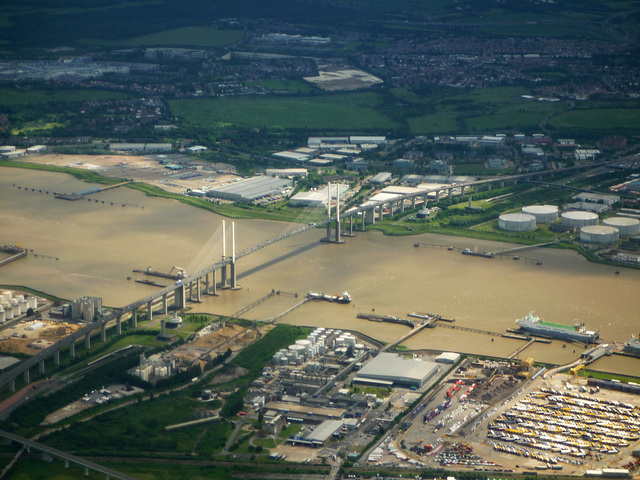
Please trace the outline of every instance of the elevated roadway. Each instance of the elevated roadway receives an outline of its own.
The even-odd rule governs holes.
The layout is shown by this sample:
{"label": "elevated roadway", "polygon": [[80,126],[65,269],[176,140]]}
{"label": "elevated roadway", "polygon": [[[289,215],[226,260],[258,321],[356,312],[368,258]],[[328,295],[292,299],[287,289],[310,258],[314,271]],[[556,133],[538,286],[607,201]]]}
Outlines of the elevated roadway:
{"label": "elevated roadway", "polygon": [[393,212],[394,205],[399,203],[402,211],[406,200],[414,200],[418,197],[426,198],[429,193],[436,192],[437,199],[440,192],[448,192],[450,197],[454,189],[459,189],[463,196],[466,188],[485,186],[489,188],[495,183],[517,182],[523,180],[529,180],[551,174],[559,174],[607,165],[605,162],[591,165],[569,167],[551,171],[535,172],[484,179],[457,185],[440,186],[401,195],[382,201],[369,203],[314,223],[300,225],[289,231],[258,243],[243,250],[236,254],[222,259],[176,282],[136,301],[103,315],[96,321],[89,323],[77,331],[38,353],[0,376],[0,389],[9,384],[13,392],[15,388],[15,379],[23,374],[25,383],[30,383],[29,370],[38,364],[40,373],[45,373],[45,360],[53,355],[55,360],[55,364],[59,364],[60,350],[68,348],[71,355],[75,356],[75,343],[84,337],[86,347],[90,348],[91,333],[100,329],[102,340],[105,340],[105,330],[108,324],[115,321],[117,332],[121,333],[121,322],[128,317],[136,327],[138,311],[146,309],[148,318],[152,317],[153,311],[161,301],[161,312],[167,314],[167,301],[172,300],[177,308],[183,308],[187,300],[186,293],[189,289],[189,299],[192,299],[194,286],[196,290],[196,301],[200,300],[201,281],[204,277],[206,293],[210,293],[209,275],[213,274],[212,288],[214,295],[216,287],[215,272],[221,271],[222,279],[221,285],[225,288],[227,281],[227,269],[231,270],[230,288],[235,288],[235,273],[236,261],[271,245],[291,237],[322,226],[327,226],[327,241],[331,241],[331,226],[336,223],[336,238],[339,242],[340,220],[361,215],[363,228],[366,221],[375,222],[375,213],[378,209],[382,219],[384,206],[390,206]]}

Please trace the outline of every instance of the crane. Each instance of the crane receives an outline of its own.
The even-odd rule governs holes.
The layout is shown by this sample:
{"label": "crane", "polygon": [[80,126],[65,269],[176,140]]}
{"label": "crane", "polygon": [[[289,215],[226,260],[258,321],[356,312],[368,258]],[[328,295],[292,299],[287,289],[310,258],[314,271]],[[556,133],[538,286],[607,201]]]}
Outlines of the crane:
{"label": "crane", "polygon": [[581,370],[586,379],[585,365],[583,364],[579,364],[569,370],[569,374],[574,376],[576,378],[576,382],[578,379],[578,374]]}
{"label": "crane", "polygon": [[174,270],[177,270],[178,273],[177,274],[178,278],[184,278],[187,276],[186,271],[186,270],[178,266],[175,266],[175,264],[169,272],[169,274],[172,274]]}

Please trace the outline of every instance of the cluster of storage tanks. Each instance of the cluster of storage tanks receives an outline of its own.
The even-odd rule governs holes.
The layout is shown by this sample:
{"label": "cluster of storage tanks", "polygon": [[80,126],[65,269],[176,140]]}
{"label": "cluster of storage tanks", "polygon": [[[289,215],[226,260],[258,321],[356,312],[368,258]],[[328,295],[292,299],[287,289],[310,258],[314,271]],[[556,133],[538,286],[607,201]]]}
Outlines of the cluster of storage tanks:
{"label": "cluster of storage tanks", "polygon": [[320,327],[317,328],[305,339],[296,340],[295,344],[289,346],[288,349],[281,349],[274,355],[273,360],[274,364],[281,365],[300,365],[311,360],[319,355],[325,355],[330,351],[334,351],[337,356],[345,355],[348,350],[351,346],[355,351],[364,349],[364,345],[357,342],[357,339],[350,333],[335,329],[327,329]]}
{"label": "cluster of storage tanks", "polygon": [[512,213],[500,215],[499,220],[499,228],[506,231],[521,232],[535,230],[537,224],[546,224],[558,221],[558,207],[550,205],[535,205],[522,208],[522,213]]}
{"label": "cluster of storage tanks", "polygon": [[3,323],[8,320],[11,320],[26,313],[29,308],[36,309],[37,307],[37,297],[33,296],[16,295],[14,296],[12,291],[4,290],[0,296],[0,323]]}
{"label": "cluster of storage tanks", "polygon": [[[580,240],[589,243],[609,244],[617,242],[621,236],[631,236],[640,234],[640,220],[624,217],[614,217],[603,220],[602,225],[599,224],[599,217],[596,213],[584,211],[569,211],[561,214],[560,218],[562,225],[580,230]],[[512,213],[500,215],[499,220],[499,229],[507,231],[518,232],[533,231],[538,224],[547,224],[557,222],[559,214],[558,207],[550,205],[536,205],[522,208],[522,213]]]}

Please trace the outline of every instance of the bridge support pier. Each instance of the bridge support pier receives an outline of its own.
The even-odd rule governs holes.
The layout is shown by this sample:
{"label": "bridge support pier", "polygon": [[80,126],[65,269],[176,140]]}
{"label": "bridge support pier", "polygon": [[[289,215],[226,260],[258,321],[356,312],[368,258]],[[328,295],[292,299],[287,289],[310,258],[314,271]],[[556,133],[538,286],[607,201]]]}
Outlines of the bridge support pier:
{"label": "bridge support pier", "polygon": [[341,243],[340,230],[341,225],[341,221],[338,219],[336,220],[335,237],[335,242],[337,243]]}
{"label": "bridge support pier", "polygon": [[23,378],[25,383],[28,384],[30,383],[30,370],[28,369],[24,371]]}
{"label": "bridge support pier", "polygon": [[69,461],[70,460],[66,459],[64,461],[64,468],[69,468]]}
{"label": "bridge support pier", "polygon": [[166,314],[168,313],[167,300],[167,294],[163,294],[162,299],[162,314]]}
{"label": "bridge support pier", "polygon": [[132,325],[135,329],[137,326],[137,308],[136,308],[131,312]]}
{"label": "bridge support pier", "polygon": [[101,342],[106,342],[106,326],[104,323],[101,327],[100,332],[100,338]]}
{"label": "bridge support pier", "polygon": [[225,288],[227,284],[227,265],[224,265],[221,270],[221,288]]}
{"label": "bridge support pier", "polygon": [[216,296],[217,294],[217,286],[215,272],[214,270],[213,272],[211,272],[212,277],[211,294],[212,295]]}
{"label": "bridge support pier", "polygon": [[326,242],[329,243],[331,242],[331,235],[332,225],[332,221],[330,221],[327,223]]}
{"label": "bridge support pier", "polygon": [[149,301],[147,305],[147,319],[150,321],[154,320],[153,319],[153,314],[152,301]]}
{"label": "bridge support pier", "polygon": [[59,350],[55,352],[54,353],[54,365],[59,366],[60,364],[60,351]]}
{"label": "bridge support pier", "polygon": [[45,371],[45,363],[44,359],[43,359],[39,361],[39,373],[43,375],[44,375]]}
{"label": "bridge support pier", "polygon": [[487,183],[487,191],[491,191],[492,189],[492,185],[491,183]]}
{"label": "bridge support pier", "polygon": [[90,333],[86,333],[85,336],[85,347],[88,351],[91,348]]}
{"label": "bridge support pier", "polygon": [[69,351],[70,357],[74,358],[75,356],[75,342],[72,342],[69,347]]}
{"label": "bridge support pier", "polygon": [[122,334],[122,316],[118,316],[117,318],[116,316],[116,332],[118,335]]}
{"label": "bridge support pier", "polygon": [[405,203],[404,199],[401,199],[400,202],[400,212],[403,213],[404,213],[405,209]]}
{"label": "bridge support pier", "polygon": [[208,272],[205,276],[205,281],[204,279],[205,285],[205,295],[209,295],[209,290],[210,286],[209,281],[209,274]]}
{"label": "bridge support pier", "polygon": [[15,393],[16,390],[15,385],[15,379],[12,379],[10,382],[9,388],[11,393]]}
{"label": "bridge support pier", "polygon": [[448,198],[451,199],[453,195],[453,190],[454,189],[450,188],[448,190]]}
{"label": "bridge support pier", "polygon": [[85,466],[84,469],[84,476],[89,476],[89,468]]}
{"label": "bridge support pier", "polygon": [[230,265],[230,271],[229,286],[232,290],[238,288],[237,282],[236,269],[236,264],[237,263],[233,262]]}
{"label": "bridge support pier", "polygon": [[[416,196],[412,197],[411,202],[412,200],[412,209],[415,209],[416,207],[416,197],[414,197]],[[426,203],[425,204],[426,206]]]}
{"label": "bridge support pier", "polygon": [[365,212],[366,214],[365,216],[363,213],[363,223],[364,225],[364,220],[366,215],[366,222],[370,224],[375,224],[376,222],[376,218],[375,207],[371,208]]}
{"label": "bridge support pier", "polygon": [[201,279],[197,279],[196,282],[196,302],[201,302]]}
{"label": "bridge support pier", "polygon": [[174,304],[177,309],[182,309],[184,308],[186,303],[185,288],[184,284],[180,284],[174,291]]}

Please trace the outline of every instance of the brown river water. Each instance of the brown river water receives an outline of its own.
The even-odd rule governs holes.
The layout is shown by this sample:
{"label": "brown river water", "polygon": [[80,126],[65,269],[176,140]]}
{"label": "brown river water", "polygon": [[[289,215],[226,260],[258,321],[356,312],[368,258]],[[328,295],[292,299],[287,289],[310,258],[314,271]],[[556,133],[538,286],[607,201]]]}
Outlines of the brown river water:
{"label": "brown river water", "polygon": [[[532,310],[546,320],[568,324],[583,321],[588,329],[599,330],[605,343],[623,342],[640,330],[640,271],[622,269],[590,263],[572,251],[540,248],[523,254],[541,261],[542,266],[508,257],[490,259],[468,256],[447,248],[413,247],[415,242],[493,251],[508,248],[508,244],[430,234],[406,237],[391,237],[376,233],[359,233],[341,245],[320,243],[324,230],[317,229],[289,238],[242,259],[238,264],[238,281],[243,288],[204,298],[201,304],[191,304],[193,311],[230,315],[273,290],[284,292],[243,315],[252,319],[269,319],[298,303],[309,289],[338,295],[347,290],[354,299],[350,306],[311,301],[279,320],[286,323],[356,330],[388,343],[405,333],[407,327],[356,319],[358,311],[403,316],[410,312],[430,312],[457,319],[453,325],[500,333],[516,326],[514,321]],[[63,174],[2,168],[0,172],[0,244],[20,244],[36,253],[59,259],[31,255],[0,269],[0,283],[27,286],[69,299],[85,295],[102,297],[105,305],[120,307],[151,293],[154,287],[138,284],[126,277],[143,278],[131,270],[150,267],[166,273],[175,265],[193,272],[221,258],[223,217],[173,201],[148,197],[123,187],[89,196],[91,200],[69,201],[54,199],[51,191],[66,192],[79,191],[92,186]],[[405,342],[409,349],[431,349],[506,356],[522,345],[521,341],[443,327],[425,330]],[[237,251],[293,228],[288,223],[254,220],[235,220]],[[550,345],[534,344],[520,355],[560,364],[574,360],[584,348],[555,341]],[[615,372],[640,373],[640,360],[614,356],[597,361],[595,367]],[[231,254],[230,222],[227,218],[227,254]],[[30,187],[29,191],[15,188],[13,184]]]}

